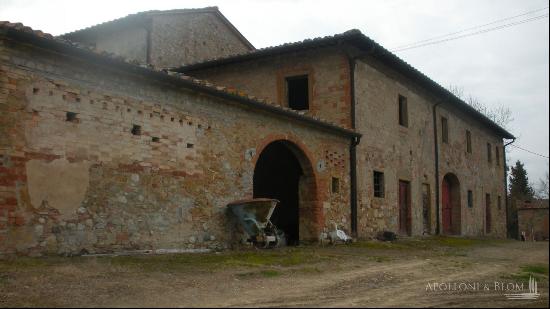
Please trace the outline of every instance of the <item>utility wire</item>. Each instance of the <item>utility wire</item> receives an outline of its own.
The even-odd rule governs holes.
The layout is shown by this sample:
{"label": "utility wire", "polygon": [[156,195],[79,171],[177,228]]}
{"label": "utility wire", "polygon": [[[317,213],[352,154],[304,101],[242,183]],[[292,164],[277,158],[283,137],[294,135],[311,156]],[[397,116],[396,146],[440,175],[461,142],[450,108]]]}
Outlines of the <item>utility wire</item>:
{"label": "utility wire", "polygon": [[393,52],[398,52],[416,48],[432,45],[438,44],[459,39],[467,37],[481,34],[498,30],[511,27],[545,18],[549,16],[548,12],[547,14],[537,16],[506,24],[482,30],[475,32],[462,35],[445,39],[435,41],[431,41],[426,43],[415,45],[398,49],[390,50]]}
{"label": "utility wire", "polygon": [[471,27],[454,32],[446,34],[419,41],[398,46],[391,49],[397,50],[411,46],[416,45],[427,42],[462,33],[467,31],[474,30],[485,27],[491,25],[499,23],[519,17],[543,11],[549,8],[548,6],[546,7],[530,11],[517,15],[501,19],[488,23]]}
{"label": "utility wire", "polygon": [[549,157],[526,149],[514,144],[510,144],[510,146],[512,146],[516,148],[527,152],[544,158],[549,159],[550,159]]}

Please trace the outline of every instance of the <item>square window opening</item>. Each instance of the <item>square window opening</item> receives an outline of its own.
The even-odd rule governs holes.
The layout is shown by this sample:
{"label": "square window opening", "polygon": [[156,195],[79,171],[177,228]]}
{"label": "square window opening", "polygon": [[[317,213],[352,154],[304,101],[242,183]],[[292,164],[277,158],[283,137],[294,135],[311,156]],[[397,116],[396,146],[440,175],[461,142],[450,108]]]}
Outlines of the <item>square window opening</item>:
{"label": "square window opening", "polygon": [[336,177],[332,177],[331,188],[332,193],[339,193],[340,184],[339,180],[340,179]]}
{"label": "square window opening", "polygon": [[78,122],[77,113],[71,112],[67,112],[66,115],[66,121],[71,122]]}
{"label": "square window opening", "polygon": [[467,152],[470,153],[472,153],[472,148],[471,137],[471,133],[468,129],[466,132],[467,149]]}
{"label": "square window opening", "polygon": [[406,127],[408,127],[408,107],[407,98],[401,95],[398,96],[399,112],[399,125]]}
{"label": "square window opening", "polygon": [[447,118],[443,117],[441,118],[442,134],[442,142],[444,143],[448,143],[449,137],[448,126],[448,122]]}
{"label": "square window opening", "polygon": [[141,127],[142,126],[137,125],[133,125],[131,132],[132,134],[137,136],[141,135],[142,132]]}
{"label": "square window opening", "polygon": [[384,198],[384,173],[376,171],[374,171],[373,178],[374,178],[373,183],[374,181],[374,195],[375,197]]}
{"label": "square window opening", "polygon": [[286,83],[287,97],[288,107],[295,110],[309,110],[309,86],[308,75],[299,75],[301,76],[286,77]]}

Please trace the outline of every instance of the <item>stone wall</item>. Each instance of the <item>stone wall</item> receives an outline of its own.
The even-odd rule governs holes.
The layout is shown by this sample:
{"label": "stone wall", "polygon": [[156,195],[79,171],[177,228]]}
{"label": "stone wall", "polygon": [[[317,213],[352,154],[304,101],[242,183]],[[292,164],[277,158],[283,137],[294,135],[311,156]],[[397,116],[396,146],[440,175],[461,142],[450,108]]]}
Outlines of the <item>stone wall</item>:
{"label": "stone wall", "polygon": [[[308,185],[315,197],[308,209],[299,209],[309,214],[312,235],[335,222],[349,231],[349,139],[289,118],[266,113],[235,103],[120,71],[114,67],[108,67],[0,39],[0,219],[0,254],[22,254],[104,252],[128,249],[226,247],[231,241],[231,227],[225,211],[227,202],[251,197],[254,164],[262,149],[272,141],[286,140],[303,154],[302,162],[310,165],[314,181]],[[331,177],[340,177],[341,187],[338,193],[330,193]]]}
{"label": "stone wall", "polygon": [[100,25],[96,28],[88,29],[65,35],[71,41],[83,43],[96,48],[100,51],[106,51],[143,64],[147,63],[159,68],[167,68],[178,67],[184,64],[199,62],[209,59],[247,52],[252,48],[220,17],[218,10],[206,10],[151,12],[139,13],[114,22]]}
{"label": "stone wall", "polygon": [[146,25],[133,25],[132,27],[128,26],[118,27],[110,31],[105,31],[92,40],[86,43],[94,45],[99,51],[107,51],[115,54],[120,55],[129,60],[134,60],[140,63],[147,63],[147,42],[148,30]]}
{"label": "stone wall", "polygon": [[536,200],[531,202],[529,201],[522,202],[521,200],[514,201],[518,206],[518,228],[520,237],[523,235],[527,241],[534,241],[549,240],[549,215],[548,200]]}
{"label": "stone wall", "polygon": [[[399,216],[399,180],[411,182],[412,235],[421,235],[426,232],[434,233],[436,228],[435,178],[435,167],[433,115],[433,107],[437,101],[430,94],[416,86],[414,82],[406,79],[396,72],[371,58],[366,58],[356,64],[357,129],[363,136],[358,152],[359,229],[362,236],[373,236],[377,231],[386,230],[398,232]],[[506,237],[506,218],[504,196],[503,146],[500,138],[451,104],[444,103],[436,107],[436,116],[438,128],[439,156],[439,185],[448,172],[456,175],[460,183],[461,218],[460,223],[460,235],[479,236],[488,234],[495,237]],[[385,173],[385,198],[374,197],[373,178],[373,170]],[[423,229],[423,184],[429,188],[430,196],[429,200],[430,214],[428,220],[431,228],[427,231]],[[399,94],[407,98],[408,114],[408,126],[400,126],[398,98]],[[491,232],[485,233],[485,193],[491,194]],[[448,118],[449,136],[449,143],[442,143],[441,117]],[[466,129],[471,132],[472,153],[467,153],[466,142]],[[486,142],[492,143],[492,163],[487,160]],[[468,208],[468,190],[473,190],[473,208]],[[500,159],[498,165],[495,156],[495,147],[499,147]],[[501,201],[499,208],[498,204],[499,195]],[[440,206],[442,197],[440,193]]]}
{"label": "stone wall", "polygon": [[[436,230],[436,194],[433,113],[433,107],[438,101],[417,84],[371,57],[355,61],[356,130],[363,135],[358,147],[357,162],[358,190],[358,231],[360,237],[371,237],[383,230],[398,231],[399,217],[398,206],[399,180],[410,182],[411,216],[411,235],[434,234]],[[468,115],[448,103],[437,106],[438,131],[440,144],[439,185],[449,172],[459,178],[461,207],[460,234],[469,236],[490,235],[496,237],[505,237],[506,219],[504,196],[503,151],[502,139]],[[358,53],[353,48],[339,46],[312,49],[299,52],[288,53],[209,68],[189,71],[190,75],[244,90],[251,94],[285,106],[283,87],[284,76],[308,73],[312,76],[313,93],[308,114],[319,116],[347,127],[351,127],[351,120],[349,64],[346,51],[351,54]],[[374,170],[385,173],[385,198],[374,197],[373,174]],[[398,124],[398,95],[406,96],[408,103],[408,128]],[[491,196],[491,232],[485,233],[485,196],[488,192]],[[441,116],[447,117],[449,125],[449,144],[441,143]],[[466,130],[471,131],[473,152],[466,153]],[[429,204],[428,228],[424,229],[423,201]],[[473,208],[467,208],[467,190],[473,190]],[[487,163],[486,142],[491,143],[493,160]],[[500,159],[498,166],[495,157],[495,147],[499,147]],[[428,192],[426,198],[422,195],[423,190]],[[502,204],[498,208],[499,195]]]}
{"label": "stone wall", "polygon": [[152,20],[151,45],[151,63],[156,66],[165,68],[170,67],[178,67],[182,65],[203,61],[209,59],[243,53],[248,51],[249,47],[243,43],[236,33],[231,30],[220,18],[216,13],[210,12],[209,13],[181,14],[165,14],[153,15]]}
{"label": "stone wall", "polygon": [[278,105],[288,107],[285,95],[285,78],[290,76],[303,75],[307,74],[309,78],[310,95],[309,102],[309,110],[303,112],[309,115],[317,116],[347,128],[351,128],[350,83],[350,77],[348,60],[344,53],[335,48],[325,48],[275,56],[265,59],[253,60],[206,69],[188,72],[189,75],[199,78],[208,80],[218,84],[239,89]]}

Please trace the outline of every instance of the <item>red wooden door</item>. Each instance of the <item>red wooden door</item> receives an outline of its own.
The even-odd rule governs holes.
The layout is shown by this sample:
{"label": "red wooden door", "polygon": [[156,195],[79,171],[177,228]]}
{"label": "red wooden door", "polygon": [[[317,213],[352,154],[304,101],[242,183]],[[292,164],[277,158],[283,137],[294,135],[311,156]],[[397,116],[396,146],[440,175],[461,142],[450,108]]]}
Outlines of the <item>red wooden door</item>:
{"label": "red wooden door", "polygon": [[448,180],[444,177],[442,185],[442,205],[443,207],[442,211],[443,231],[444,234],[452,234],[452,201],[450,184]]}
{"label": "red wooden door", "polygon": [[411,235],[411,214],[410,193],[410,183],[405,181],[399,181],[399,233],[403,235]]}

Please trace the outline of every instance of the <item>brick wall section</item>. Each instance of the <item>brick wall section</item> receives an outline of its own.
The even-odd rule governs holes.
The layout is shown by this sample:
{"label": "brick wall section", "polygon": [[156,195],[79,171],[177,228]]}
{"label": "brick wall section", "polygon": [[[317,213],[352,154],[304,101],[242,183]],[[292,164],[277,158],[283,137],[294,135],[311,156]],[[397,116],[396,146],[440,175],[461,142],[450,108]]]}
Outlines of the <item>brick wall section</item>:
{"label": "brick wall section", "polygon": [[347,128],[351,128],[350,107],[350,80],[349,65],[347,56],[337,48],[328,48],[318,49],[271,57],[267,59],[253,60],[240,63],[224,65],[213,68],[189,72],[188,75],[209,80],[219,84],[243,90],[259,98],[265,99],[281,106],[288,106],[285,96],[285,77],[309,74],[310,97],[309,110],[304,113],[322,118]]}
{"label": "brick wall section", "polygon": [[525,240],[531,241],[549,240],[549,215],[548,200],[536,200],[532,202],[523,202],[518,200],[514,202],[521,207],[518,207],[518,227],[520,238],[522,234],[525,236]]}
{"label": "brick wall section", "polygon": [[[271,141],[285,139],[297,146],[310,164],[316,190],[309,214],[312,235],[335,222],[349,231],[349,159],[348,154],[349,140],[285,118],[280,118],[189,91],[84,62],[0,40],[0,239],[0,254],[24,254],[98,252],[127,249],[170,248],[226,247],[231,239],[231,227],[227,220],[225,205],[230,201],[251,197],[254,163],[262,148]],[[341,188],[339,194],[330,194],[330,181],[332,176],[341,177]],[[141,135],[131,135],[133,125],[141,125]],[[73,121],[67,121],[67,111],[78,115]]]}
{"label": "brick wall section", "polygon": [[[358,151],[359,232],[364,237],[372,236],[382,230],[398,231],[399,217],[398,204],[399,198],[398,181],[403,180],[411,182],[412,234],[420,236],[423,232],[423,217],[422,184],[429,184],[431,212],[430,219],[431,233],[435,232],[436,221],[435,202],[435,187],[434,144],[432,107],[437,101],[427,93],[391,69],[370,58],[356,62],[357,131],[363,135]],[[492,237],[506,237],[506,218],[504,202],[504,193],[502,151],[502,140],[460,111],[447,104],[437,106],[437,116],[440,151],[439,178],[440,186],[446,173],[454,173],[460,181],[461,211],[461,235],[478,236],[485,235],[485,193],[491,193]],[[373,169],[385,173],[385,198],[374,198],[373,180]],[[398,120],[398,95],[406,96],[408,104],[408,127],[400,126]],[[449,123],[449,144],[442,143],[441,116],[445,116]],[[466,150],[466,130],[471,131],[473,152],[469,155]],[[474,191],[474,206],[469,209],[467,205],[467,190]],[[491,142],[493,159],[491,163],[487,162],[486,142]],[[500,147],[500,163],[496,164],[494,147]],[[497,205],[498,196],[501,196],[501,209]]]}

